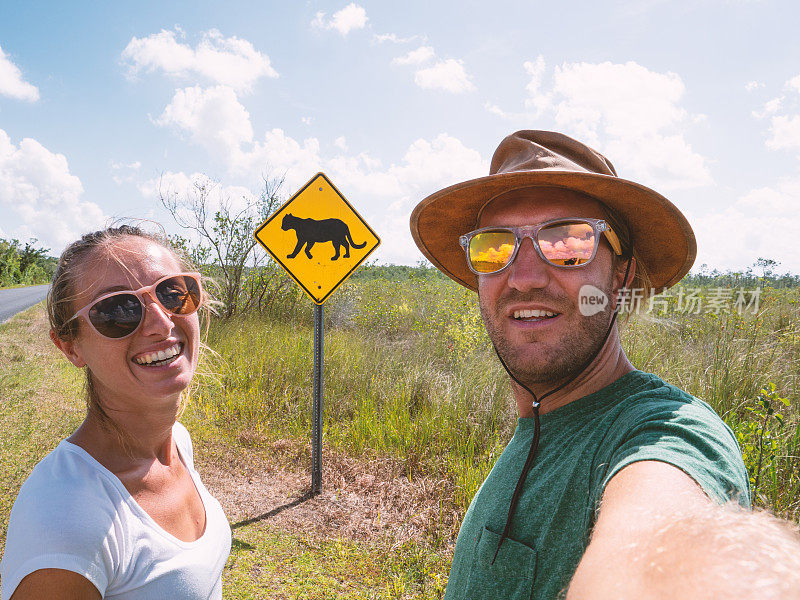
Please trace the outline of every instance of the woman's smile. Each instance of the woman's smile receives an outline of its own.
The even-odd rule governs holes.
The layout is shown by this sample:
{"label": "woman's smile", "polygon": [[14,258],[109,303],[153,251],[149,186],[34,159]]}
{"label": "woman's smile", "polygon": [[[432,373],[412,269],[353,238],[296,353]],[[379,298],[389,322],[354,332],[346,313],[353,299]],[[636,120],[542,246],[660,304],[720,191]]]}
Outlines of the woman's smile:
{"label": "woman's smile", "polygon": [[149,368],[166,366],[172,364],[179,356],[184,348],[184,344],[180,342],[176,342],[163,349],[156,349],[138,354],[132,358],[133,362],[140,366],[144,366]]}

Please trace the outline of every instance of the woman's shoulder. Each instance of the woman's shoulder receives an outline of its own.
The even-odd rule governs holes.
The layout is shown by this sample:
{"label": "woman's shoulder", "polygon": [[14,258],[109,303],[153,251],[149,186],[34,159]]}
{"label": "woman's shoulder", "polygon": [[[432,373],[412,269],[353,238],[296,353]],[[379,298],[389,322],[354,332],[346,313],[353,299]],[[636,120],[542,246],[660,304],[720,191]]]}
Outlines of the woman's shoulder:
{"label": "woman's shoulder", "polygon": [[97,585],[105,586],[110,573],[114,572],[122,554],[124,524],[118,511],[124,504],[124,498],[106,471],[78,446],[63,441],[38,464],[22,486],[12,509],[8,526],[2,568],[3,579],[11,582],[38,568],[63,568],[81,573]]}
{"label": "woman's shoulder", "polygon": [[[12,518],[26,516],[37,520],[60,519],[60,529],[71,523],[79,523],[78,527],[84,527],[89,524],[85,521],[116,513],[116,508],[124,497],[115,478],[83,449],[65,440],[37,464],[21,488],[12,510]],[[67,513],[71,519],[62,519]]]}

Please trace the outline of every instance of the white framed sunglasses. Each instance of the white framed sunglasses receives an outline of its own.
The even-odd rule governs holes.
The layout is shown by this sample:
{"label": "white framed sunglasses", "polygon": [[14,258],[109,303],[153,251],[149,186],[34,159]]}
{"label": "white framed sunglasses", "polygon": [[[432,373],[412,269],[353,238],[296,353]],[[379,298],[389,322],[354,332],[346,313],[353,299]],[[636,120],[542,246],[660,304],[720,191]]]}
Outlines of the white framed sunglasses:
{"label": "white framed sunglasses", "polygon": [[614,252],[618,255],[623,255],[619,238],[607,222],[601,219],[587,218],[567,218],[550,220],[539,224],[516,227],[484,227],[460,236],[459,241],[465,252],[469,269],[478,275],[498,273],[508,267],[514,261],[523,239],[530,238],[538,255],[550,265],[562,268],[577,268],[589,264],[597,254],[601,234],[605,235]]}
{"label": "white framed sunglasses", "polygon": [[100,296],[76,312],[65,324],[81,316],[102,336],[113,339],[121,339],[134,334],[143,321],[145,310],[145,298],[149,297],[170,315],[188,315],[198,311],[202,301],[201,273],[180,273],[165,276],[151,285],[134,290],[123,290],[111,292]]}

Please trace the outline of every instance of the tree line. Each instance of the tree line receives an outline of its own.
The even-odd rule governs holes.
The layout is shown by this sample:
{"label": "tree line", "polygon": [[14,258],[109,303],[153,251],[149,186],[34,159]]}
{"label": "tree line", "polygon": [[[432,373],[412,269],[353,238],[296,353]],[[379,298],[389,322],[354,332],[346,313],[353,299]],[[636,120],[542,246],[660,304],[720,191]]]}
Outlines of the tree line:
{"label": "tree line", "polygon": [[49,249],[36,247],[37,241],[34,237],[23,245],[19,240],[15,239],[8,240],[0,238],[0,287],[8,287],[16,285],[28,285],[49,283],[56,266],[57,259],[49,255]]}
{"label": "tree line", "polygon": [[800,286],[800,275],[789,273],[780,274],[776,272],[781,262],[769,258],[759,257],[751,266],[741,271],[721,271],[709,268],[707,264],[702,264],[696,273],[686,275],[682,281],[686,286],[707,287],[729,287],[733,288],[750,287],[794,288]]}

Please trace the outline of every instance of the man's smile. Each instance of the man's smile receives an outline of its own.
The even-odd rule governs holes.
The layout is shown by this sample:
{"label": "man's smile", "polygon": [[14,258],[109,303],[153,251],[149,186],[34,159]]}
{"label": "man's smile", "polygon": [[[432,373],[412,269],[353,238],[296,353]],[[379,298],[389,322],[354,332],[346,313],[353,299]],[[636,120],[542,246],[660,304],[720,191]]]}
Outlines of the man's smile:
{"label": "man's smile", "polygon": [[533,309],[521,309],[519,310],[515,310],[512,317],[517,320],[530,321],[539,321],[555,317],[558,313],[545,310]]}

